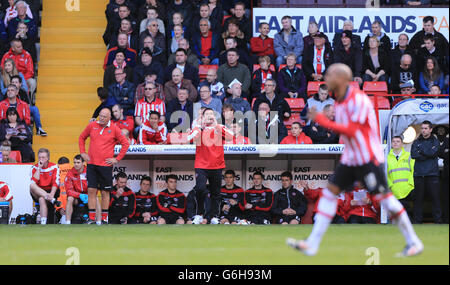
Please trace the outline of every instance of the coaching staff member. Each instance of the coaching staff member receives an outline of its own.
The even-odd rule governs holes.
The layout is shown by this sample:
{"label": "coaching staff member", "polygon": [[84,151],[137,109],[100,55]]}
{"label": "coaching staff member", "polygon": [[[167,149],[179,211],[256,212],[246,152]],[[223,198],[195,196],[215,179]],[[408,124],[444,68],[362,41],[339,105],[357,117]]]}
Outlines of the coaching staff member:
{"label": "coaching staff member", "polygon": [[[80,154],[87,163],[88,194],[89,224],[95,223],[95,211],[97,199],[97,191],[101,190],[102,223],[108,223],[108,210],[110,202],[110,192],[112,189],[112,177],[113,165],[117,163],[124,157],[129,147],[129,141],[121,134],[121,130],[116,125],[111,122],[111,111],[106,108],[101,110],[97,121],[91,122],[81,134],[79,138],[79,142]],[[116,144],[121,144],[122,148],[118,156],[114,158],[114,148]],[[85,148],[85,141],[90,136],[90,142],[89,153],[87,154]]]}

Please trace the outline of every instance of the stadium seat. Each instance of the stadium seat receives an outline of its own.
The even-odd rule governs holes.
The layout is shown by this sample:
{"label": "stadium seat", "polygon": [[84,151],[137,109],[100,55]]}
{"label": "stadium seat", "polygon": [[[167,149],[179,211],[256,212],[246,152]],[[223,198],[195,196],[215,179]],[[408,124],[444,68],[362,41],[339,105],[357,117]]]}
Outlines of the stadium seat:
{"label": "stadium seat", "polygon": [[346,7],[351,8],[365,8],[367,0],[346,0]]}
{"label": "stadium seat", "polygon": [[319,8],[338,7],[344,7],[344,1],[342,0],[317,0],[317,5]]}
{"label": "stadium seat", "polygon": [[316,8],[317,6],[316,1],[314,0],[290,0],[288,6],[294,8]]}
{"label": "stadium seat", "polygon": [[287,6],[287,0],[261,0],[261,5],[259,5],[263,8],[286,8]]}
{"label": "stadium seat", "polygon": [[188,144],[188,140],[187,138],[188,134],[186,133],[168,133],[167,140],[167,144]]}
{"label": "stadium seat", "polygon": [[[260,68],[260,65],[258,64],[253,64],[253,72]],[[274,72],[276,71],[275,66],[276,65],[270,64],[269,69],[270,70],[273,72]]]}
{"label": "stadium seat", "polygon": [[15,160],[18,162],[16,163],[21,163],[22,161],[22,159],[20,151],[11,151],[10,154],[10,158]]}
{"label": "stadium seat", "polygon": [[[287,65],[285,64],[281,64],[278,69],[278,72]],[[302,67],[302,65],[300,64],[296,64],[297,67],[301,69]]]}
{"label": "stadium seat", "polygon": [[199,78],[202,80],[206,78],[207,73],[209,69],[218,69],[218,66],[216,65],[199,65]]}
{"label": "stadium seat", "polygon": [[371,95],[377,94],[382,95],[388,93],[388,89],[387,84],[385,81],[366,81],[363,86],[363,90],[366,94]]}
{"label": "stadium seat", "polygon": [[285,99],[289,105],[291,109],[291,111],[296,112],[301,112],[305,106],[305,103],[303,98],[285,98]]}
{"label": "stadium seat", "polygon": [[[390,108],[390,104],[389,100],[385,97],[379,96],[377,96],[378,100],[377,99],[378,109],[384,109],[389,110]],[[375,97],[373,96],[369,96],[369,97],[371,100],[373,105],[375,106]]]}
{"label": "stadium seat", "polygon": [[308,97],[309,97],[317,93],[320,85],[325,83],[326,82],[310,81],[307,86],[307,93]]}

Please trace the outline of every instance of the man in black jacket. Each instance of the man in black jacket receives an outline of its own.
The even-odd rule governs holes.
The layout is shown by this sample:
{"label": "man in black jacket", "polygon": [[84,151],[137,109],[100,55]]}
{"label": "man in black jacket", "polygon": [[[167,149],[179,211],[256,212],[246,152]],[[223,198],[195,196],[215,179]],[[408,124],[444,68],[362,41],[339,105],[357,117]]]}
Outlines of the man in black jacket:
{"label": "man in black jacket", "polygon": [[271,224],[271,210],[273,203],[273,191],[263,185],[264,177],[262,173],[256,170],[253,174],[252,182],[253,180],[253,187],[245,191],[245,210],[244,214],[246,218],[250,223],[255,224]]}
{"label": "man in black jacket", "polygon": [[176,68],[180,68],[183,72],[184,78],[187,79],[191,80],[192,84],[197,88],[199,83],[198,69],[188,63],[187,62],[187,51],[181,48],[179,48],[175,53],[175,63],[168,66],[165,71],[164,79],[164,83],[170,81],[172,78],[172,71]]}
{"label": "man in black jacket", "polygon": [[274,201],[272,209],[272,212],[275,217],[277,223],[284,224],[301,224],[301,217],[306,213],[307,209],[307,201],[303,194],[298,190],[293,187],[293,179],[292,174],[288,171],[281,173],[282,188],[274,194]]}
{"label": "man in black jacket", "polygon": [[446,38],[440,33],[434,29],[434,16],[427,16],[423,18],[423,30],[418,32],[411,38],[410,45],[413,50],[417,53],[420,48],[425,47],[424,40],[425,34],[430,34],[434,36],[435,40],[435,44],[438,50],[446,51],[448,56],[449,43]]}
{"label": "man in black jacket", "polygon": [[158,215],[158,209],[156,201],[156,196],[152,193],[150,191],[152,184],[152,180],[149,176],[145,176],[141,179],[140,186],[140,190],[135,193],[136,205],[135,212],[133,216],[127,223],[144,224],[156,224]]}
{"label": "man in black jacket", "polygon": [[271,111],[269,103],[265,102],[261,102],[258,107],[256,114],[257,118],[253,127],[250,123],[248,130],[248,136],[252,142],[256,142],[256,144],[280,144],[281,142],[288,134],[286,126],[285,126],[282,118],[275,111]]}
{"label": "man in black jacket", "polygon": [[240,187],[235,184],[236,173],[233,170],[229,169],[224,174],[225,185],[221,187],[220,194],[221,194],[220,217],[220,224],[236,224],[242,216],[244,208],[245,199],[244,198],[244,190]]}
{"label": "man in black jacket", "polygon": [[326,70],[333,62],[333,53],[329,45],[325,45],[326,40],[326,36],[321,32],[319,32],[314,35],[314,45],[309,47],[308,49],[304,51],[302,62],[302,67],[306,77],[308,81],[323,81]]}
{"label": "man in black jacket", "polygon": [[162,84],[163,82],[164,72],[163,74],[164,69],[161,63],[157,61],[153,61],[153,56],[150,48],[146,47],[147,48],[142,49],[140,53],[140,62],[134,67],[133,72],[133,83],[137,86],[145,81],[145,74],[153,73],[157,75],[156,83]]}
{"label": "man in black jacket", "polygon": [[177,131],[180,132],[186,131],[191,126],[193,118],[193,104],[189,99],[189,90],[184,88],[180,88],[177,93],[177,98],[172,99],[167,105],[166,110],[166,123],[169,133],[173,129],[178,126]]}
{"label": "man in black jacket", "polygon": [[421,125],[421,134],[413,143],[411,149],[411,158],[415,159],[414,172],[415,195],[414,208],[414,222],[419,224],[422,223],[423,215],[423,206],[425,191],[426,191],[430,194],[432,203],[432,215],[435,223],[441,223],[441,213],[439,193],[439,176],[438,155],[440,147],[440,143],[436,136],[432,134],[432,123],[429,121],[423,121]]}
{"label": "man in black jacket", "polygon": [[391,80],[389,88],[392,94],[400,94],[401,89],[401,85],[412,80],[417,87],[418,82],[417,77],[417,73],[414,65],[413,64],[413,60],[411,54],[404,54],[401,58],[399,66],[394,66],[391,75]]}
{"label": "man in black jacket", "polygon": [[114,224],[127,224],[128,220],[132,218],[134,214],[136,205],[136,200],[134,192],[126,186],[127,184],[127,175],[123,172],[119,172],[116,177],[117,184],[113,188],[111,193],[111,197],[109,211],[109,223]]}
{"label": "man in black jacket", "polygon": [[353,73],[354,81],[358,82],[361,86],[362,82],[362,56],[361,47],[353,44],[352,39],[352,32],[347,30],[342,32],[341,37],[341,41],[342,45],[335,47],[334,52],[334,63],[343,63],[350,67]]}
{"label": "man in black jacket", "polygon": [[187,217],[186,224],[206,224],[209,220],[208,214],[210,210],[210,206],[211,202],[209,192],[204,192],[200,193],[195,187],[188,193],[186,200],[186,213]]}

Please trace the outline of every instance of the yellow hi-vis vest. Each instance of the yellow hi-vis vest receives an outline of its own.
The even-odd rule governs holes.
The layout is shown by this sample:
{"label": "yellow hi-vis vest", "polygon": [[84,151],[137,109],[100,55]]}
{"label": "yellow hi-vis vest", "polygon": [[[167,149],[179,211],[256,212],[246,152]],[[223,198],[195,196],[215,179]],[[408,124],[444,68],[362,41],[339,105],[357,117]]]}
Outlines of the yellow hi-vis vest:
{"label": "yellow hi-vis vest", "polygon": [[388,185],[394,195],[398,199],[402,199],[408,196],[410,192],[414,189],[414,166],[415,160],[411,158],[411,155],[402,148],[401,156],[397,159],[391,148],[387,158],[387,177]]}

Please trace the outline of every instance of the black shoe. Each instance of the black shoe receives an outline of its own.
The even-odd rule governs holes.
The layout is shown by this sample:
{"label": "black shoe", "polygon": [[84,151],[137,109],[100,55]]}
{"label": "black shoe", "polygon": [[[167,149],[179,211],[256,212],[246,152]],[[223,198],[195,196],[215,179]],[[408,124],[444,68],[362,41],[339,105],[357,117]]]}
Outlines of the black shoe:
{"label": "black shoe", "polygon": [[37,135],[43,136],[47,136],[47,134],[41,127],[37,129],[36,134]]}

